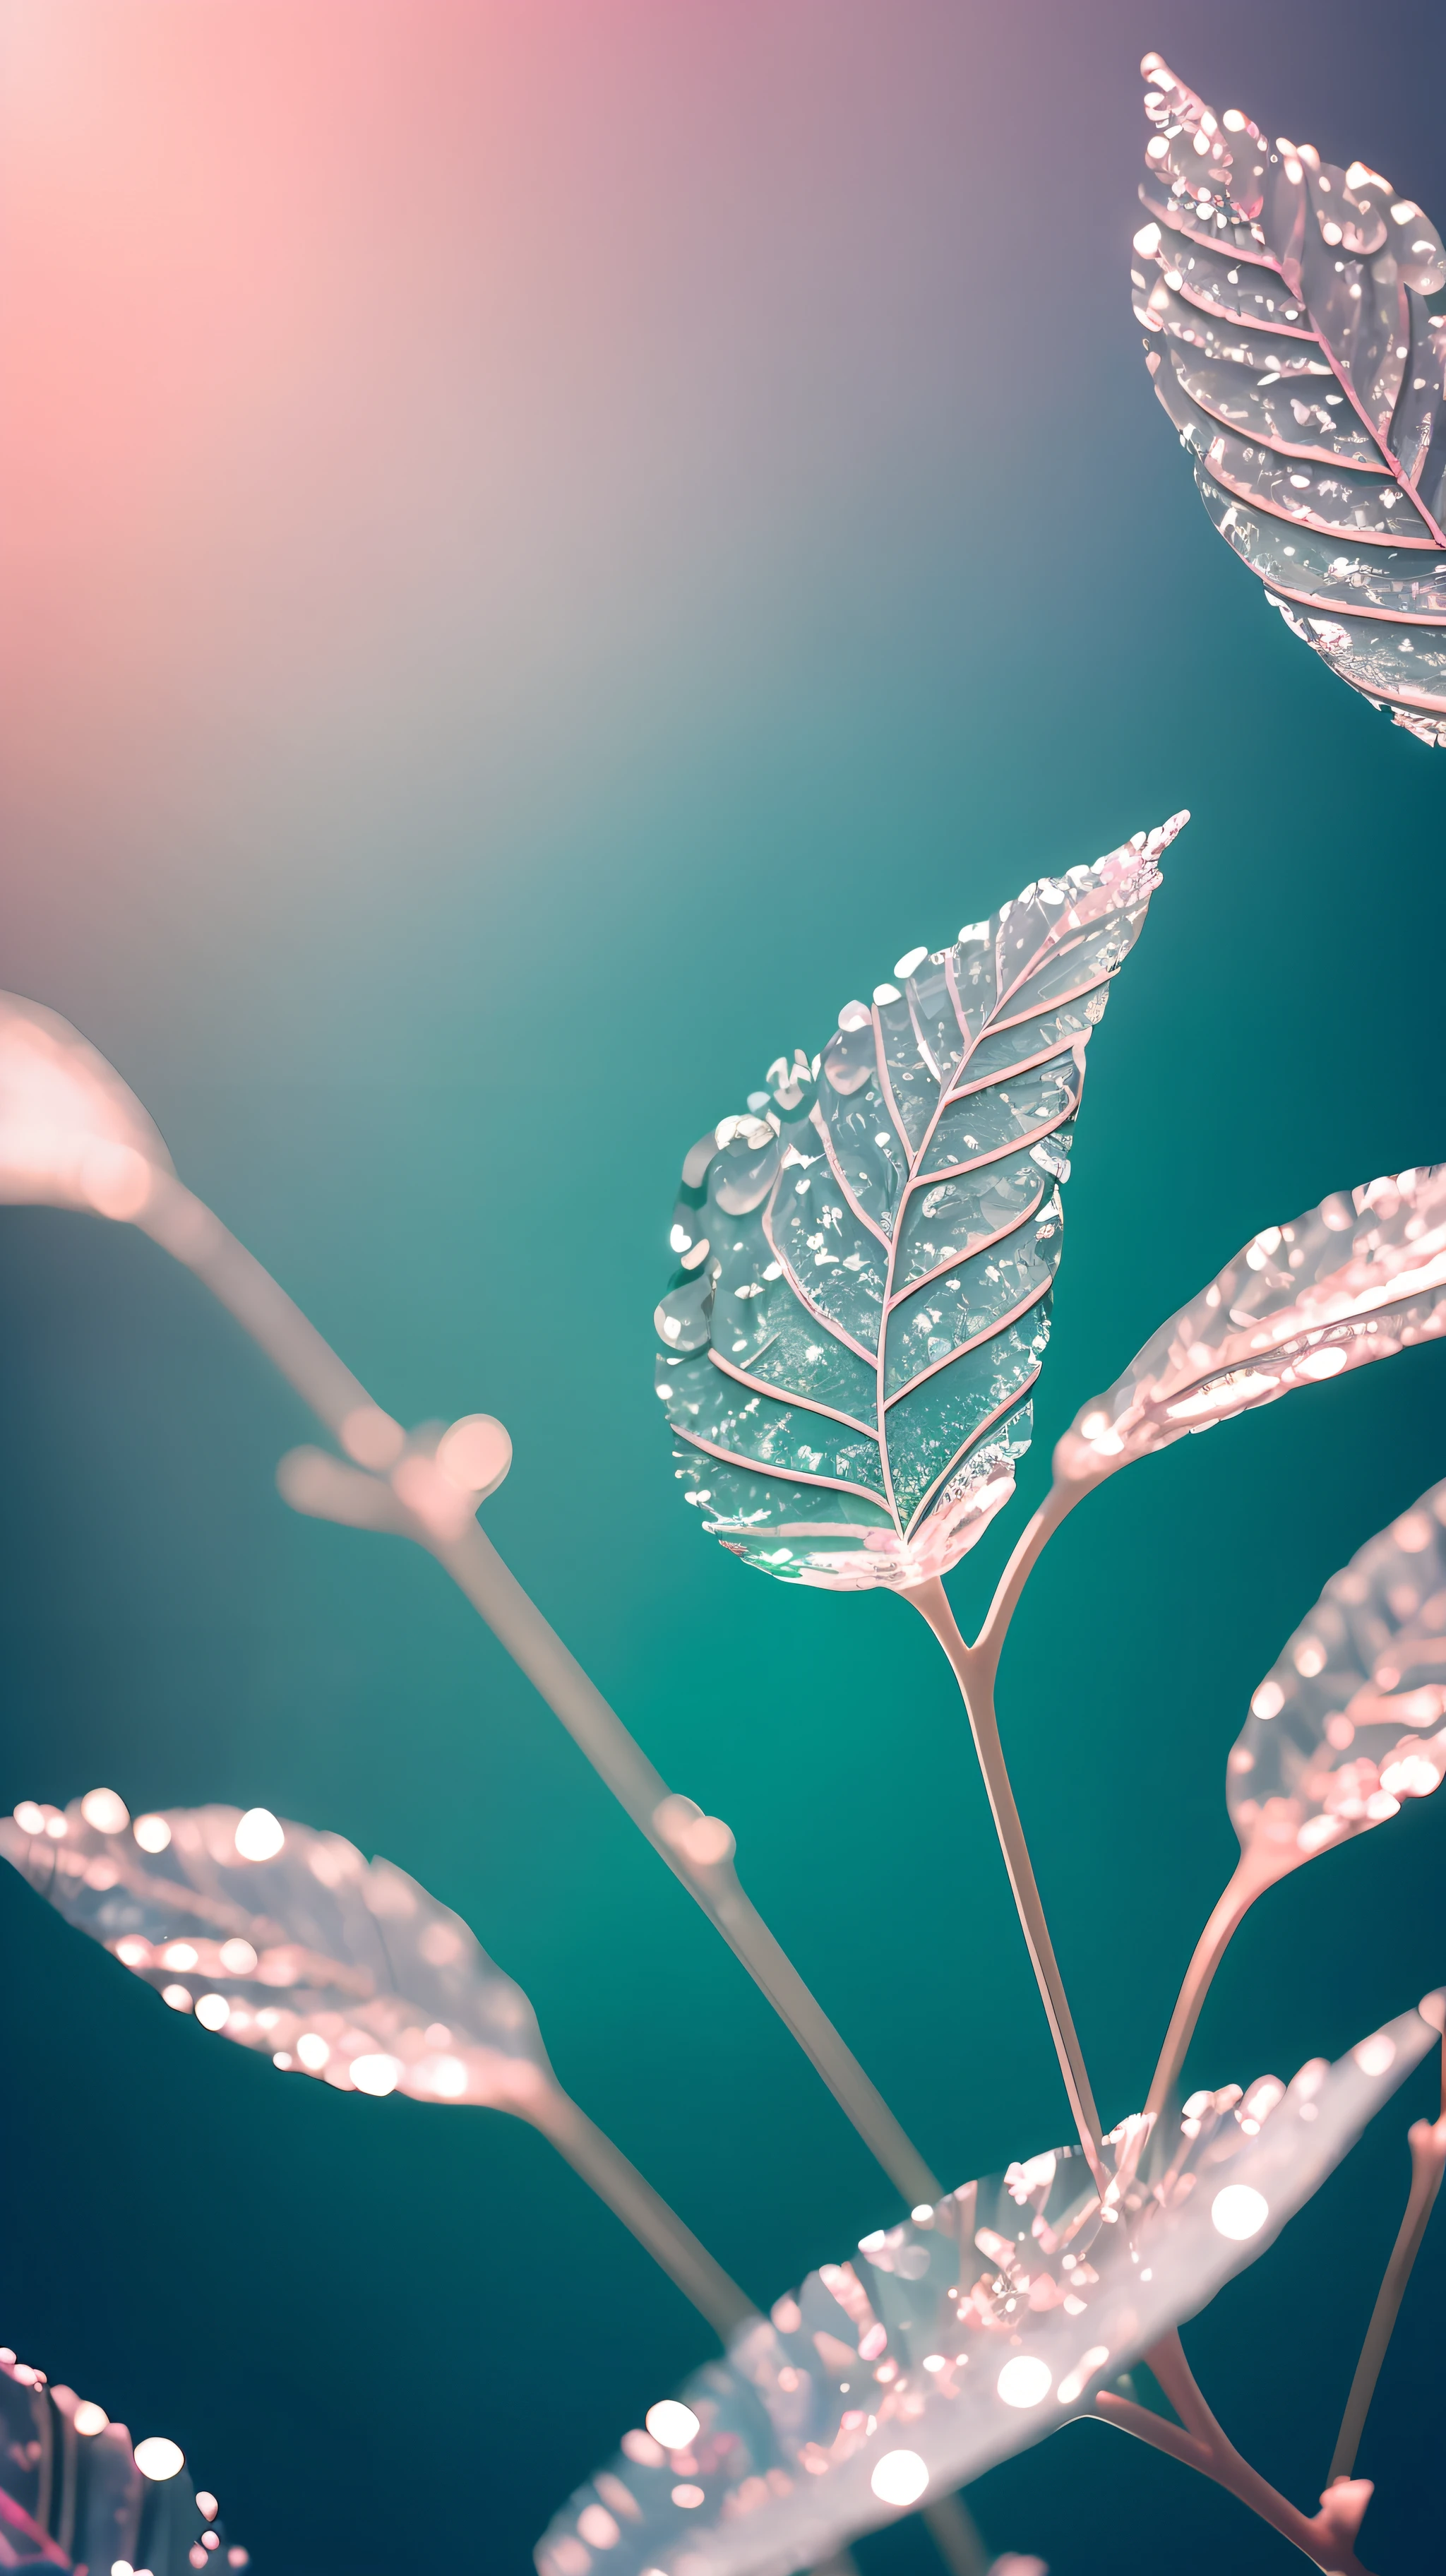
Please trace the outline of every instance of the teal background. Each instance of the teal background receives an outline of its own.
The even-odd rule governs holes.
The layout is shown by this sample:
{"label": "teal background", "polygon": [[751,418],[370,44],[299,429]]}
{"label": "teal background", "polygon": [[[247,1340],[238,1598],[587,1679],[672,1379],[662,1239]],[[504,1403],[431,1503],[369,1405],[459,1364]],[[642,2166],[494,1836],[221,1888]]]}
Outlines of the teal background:
{"label": "teal background", "polygon": [[[1038,1435],[1013,1512],[950,1582],[973,1621],[1073,1411],[1247,1235],[1377,1171],[1441,1156],[1440,871],[1446,763],[1372,713],[1295,643],[1212,532],[1144,373],[1126,285],[1145,43],[1206,93],[1446,210],[1436,9],[1391,1],[984,9],[929,0],[258,2],[11,0],[0,11],[0,750],[5,982],[71,1015],[134,1083],[188,1177],[403,1419],[495,1410],[517,1447],[486,1528],[670,1781],[734,1825],[745,1883],[925,2152],[951,2182],[1059,2140],[1067,2117],[950,1678],[929,1634],[894,1601],[800,1594],[742,1572],[679,1509],[648,1379],[676,1168],[691,1140],[904,951],[1185,804],[1195,812],[1093,1048]],[[305,1417],[193,1282],[131,1233],[45,1211],[0,1217],[2,1802],[113,1783],[133,1807],[235,1799],[340,1830],[419,1875],[528,1988],[562,2079],[760,2298],[898,2213],[891,2191],[747,1981],[439,1571],[397,1546],[288,1516],[271,1479]],[[4,1875],[2,2335],[133,2426],[176,2436],[266,2576],[521,2569],[554,2505],[707,2347],[699,2321],[541,2142],[505,2119],[334,2096],[182,2025]],[[1443,1470],[1443,1361],[1426,1350],[1185,1443],[1093,1496],[1047,1552],[1008,1645],[1000,1717],[1046,1903],[1105,2114],[1138,2104],[1190,1945],[1232,1862],[1221,1779],[1250,1691],[1333,1569]],[[1189,2066],[1217,2084],[1338,2052],[1443,1976],[1441,1800],[1305,1870],[1257,1906],[1216,1983]],[[1404,2125],[1433,2103],[1425,2069],[1321,2197],[1185,2337],[1208,2395],[1262,2470],[1311,2507],[1407,2183]],[[1058,2576],[1299,2564],[1226,2496],[1088,2425],[990,2474],[970,2498],[994,2546],[1038,2550]],[[1436,2221],[1364,2439],[1370,2565],[1418,2569],[1428,2546],[1446,2232]],[[913,2522],[860,2546],[868,2576],[930,2564]]]}

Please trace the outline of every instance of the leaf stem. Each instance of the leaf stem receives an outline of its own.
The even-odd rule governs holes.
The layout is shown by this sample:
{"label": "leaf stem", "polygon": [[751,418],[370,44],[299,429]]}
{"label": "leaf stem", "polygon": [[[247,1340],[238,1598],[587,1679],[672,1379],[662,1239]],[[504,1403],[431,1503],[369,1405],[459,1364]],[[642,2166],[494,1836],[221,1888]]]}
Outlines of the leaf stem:
{"label": "leaf stem", "polygon": [[1196,2385],[1177,2333],[1173,2331],[1146,2352],[1145,2358],[1181,2420],[1185,2430],[1110,2391],[1100,2391],[1093,2404],[1101,2419],[1145,2441],[1224,2487],[1330,2576],[1366,2576],[1351,2546],[1370,2491],[1341,2496],[1333,2514],[1328,2493],[1317,2516],[1307,2518],[1253,2469],[1229,2441]]}
{"label": "leaf stem", "polygon": [[712,2328],[725,2347],[734,2333],[757,2313],[753,2304],[676,2214],[614,2144],[560,2087],[548,2087],[524,2113],[636,2238]]}
{"label": "leaf stem", "polygon": [[[659,1812],[688,1804],[678,1800],[472,1519],[457,1538],[444,1541],[398,1504],[388,1525],[415,1539],[437,1558],[553,1710],[613,1794],[722,1934],[805,2052],[908,2206],[940,2198],[939,2183],[742,1889],[732,1862],[732,1836],[726,1834],[727,1856],[696,1860]],[[158,1172],[137,1224],[211,1289],[343,1447],[351,1447],[357,1421],[403,1436],[276,1281],[199,1199],[171,1175]],[[379,1503],[392,1505],[389,1487],[376,1486]]]}
{"label": "leaf stem", "polygon": [[1029,1520],[1002,1573],[981,1629],[971,1652],[992,1682],[1013,1613],[1036,1561],[1068,1513],[1101,1478],[1067,1483],[1057,1477],[1048,1494]]}
{"label": "leaf stem", "polygon": [[1146,2111],[1158,2120],[1163,2115],[1178,2077],[1207,1992],[1235,1930],[1255,1898],[1281,1874],[1278,1868],[1248,1852],[1243,1855],[1211,1913],[1200,1936],[1178,1996],[1147,2099]]}
{"label": "leaf stem", "polygon": [[980,2534],[958,2495],[946,2495],[920,2509],[920,2515],[950,2576],[987,2576],[989,2562]]}
{"label": "leaf stem", "polygon": [[1446,2060],[1443,2056],[1443,2116],[1434,2124],[1420,2119],[1407,2132],[1412,2160],[1412,2178],[1405,2213],[1379,2290],[1350,2389],[1329,2472],[1328,2487],[1351,2476],[1380,2371],[1412,2269],[1446,2170]]}
{"label": "leaf stem", "polygon": [[[1005,1762],[994,1705],[993,1684],[998,1650],[970,1649],[962,1638],[941,1582],[937,1578],[904,1594],[934,1631],[951,1663],[961,1690],[1017,1910],[1050,2029],[1078,2135],[1095,2177],[1104,2184],[1099,2118],[1050,1935]],[[1047,1526],[1033,1547],[1036,1555],[1050,1533]]]}

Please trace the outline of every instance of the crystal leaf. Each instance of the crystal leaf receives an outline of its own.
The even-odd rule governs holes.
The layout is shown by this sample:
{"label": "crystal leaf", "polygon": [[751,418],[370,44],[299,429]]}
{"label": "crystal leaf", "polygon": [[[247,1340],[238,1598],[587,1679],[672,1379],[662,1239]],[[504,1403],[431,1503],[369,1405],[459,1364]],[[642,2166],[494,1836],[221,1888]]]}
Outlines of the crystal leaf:
{"label": "crystal leaf", "polygon": [[1332,1580],[1252,1698],[1250,1717],[1227,1761],[1227,1804],[1244,1852],[1281,1876],[1324,1849],[1396,1815],[1403,1801],[1432,1793],[1446,1774],[1446,1491],[1445,1480],[1361,1549]]}
{"label": "crystal leaf", "polygon": [[0,1826],[0,1851],[58,1911],[205,2028],[265,2053],[284,2071],[308,2072],[343,2090],[494,2107],[526,2114],[552,2079],[535,2016],[525,1994],[488,1958],[465,1923],[384,1858],[369,1862],[341,1836],[220,1805],[131,1818],[115,1792],[97,1789],[63,1811],[25,1801]]}
{"label": "crystal leaf", "polygon": [[1135,235],[1131,284],[1157,394],[1195,462],[1195,479],[1212,520],[1293,630],[1350,684],[1426,743],[1446,745],[1446,315],[1433,314],[1425,300],[1446,285],[1446,256],[1439,233],[1417,206],[1359,160],[1345,171],[1283,137],[1271,142],[1238,110],[1217,116],[1152,53],[1142,63],[1152,135],[1140,195],[1149,219]]}
{"label": "crystal leaf", "polygon": [[1155,1333],[1114,1386],[1084,1408],[1055,1450],[1055,1473],[1062,1482],[1091,1481],[1184,1435],[1438,1335],[1446,1324],[1446,1165],[1407,1170],[1331,1197],[1290,1224],[1265,1228],[1202,1292]]}
{"label": "crystal leaf", "polygon": [[948,1569],[1013,1491],[1014,1462],[1030,1443],[1032,1389],[1048,1341],[1051,1285],[1061,1250],[1061,1201],[1089,1037],[1160,879],[1156,861],[1188,818],[1181,814],[1088,867],[1036,882],[944,949],[909,951],[868,1005],[847,1003],[820,1056],[778,1058],[743,1114],[727,1117],[688,1154],[670,1240],[680,1265],[658,1309],[657,1389],[676,1437],[676,1475],[710,1531],[747,1563],[785,1579],[839,1588],[915,1585]]}
{"label": "crystal leaf", "polygon": [[945,2494],[1089,2408],[1094,2393],[1258,2256],[1346,2153],[1374,2112],[1439,2037],[1440,1997],[1370,2036],[1333,2068],[1314,2060],[1287,2086],[1272,2077],[1193,2098],[1179,2127],[1129,2120],[1105,2143],[1110,2179],[1103,2206],[1078,2147],[1035,2156],[861,2241],[854,2258],[821,2269],[734,2338],[725,2361],[706,2367],[622,2440],[621,2452],[556,2518],[534,2555],[541,2576],[786,2576],[932,2495]]}
{"label": "crystal leaf", "polygon": [[0,993],[0,1202],[57,1205],[129,1220],[146,1204],[154,1170],[170,1173],[173,1167],[163,1141],[143,1107],[105,1059],[67,1021],[42,1006],[8,993]]}
{"label": "crystal leaf", "polygon": [[189,2576],[189,2569],[215,2566],[220,2573],[249,2566],[249,2553],[237,2544],[227,2548],[217,2498],[204,2488],[197,2494],[179,2445],[152,2434],[133,2447],[127,2426],[110,2421],[104,2409],[7,2351],[0,2353],[0,2565],[44,2566],[82,2576],[119,2566],[143,2568],[155,2576]]}

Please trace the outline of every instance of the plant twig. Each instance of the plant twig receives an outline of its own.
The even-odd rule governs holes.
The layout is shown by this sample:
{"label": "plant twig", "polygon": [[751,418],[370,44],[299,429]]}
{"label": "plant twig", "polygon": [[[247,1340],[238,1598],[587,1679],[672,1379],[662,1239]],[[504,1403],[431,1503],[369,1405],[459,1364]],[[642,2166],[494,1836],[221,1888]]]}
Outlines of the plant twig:
{"label": "plant twig", "polygon": [[1158,2120],[1163,2115],[1176,2082],[1208,1990],[1231,1938],[1254,1899],[1282,1873],[1268,1858],[1247,1852],[1243,1855],[1203,1929],[1178,1996],[1147,2099],[1146,2111]]}
{"label": "plant twig", "polygon": [[[675,1796],[468,1514],[445,1536],[404,1506],[386,1484],[357,1477],[363,1493],[354,1518],[412,1537],[437,1558],[555,1712],[605,1783],[714,1923],[811,2060],[845,2113],[909,2206],[939,2199],[941,2186],[749,1900],[733,1867],[733,1838],[726,1828]],[[386,1414],[266,1270],[183,1183],[157,1170],[146,1204],[133,1221],[209,1286],[353,1460],[372,1473],[390,1467],[406,1445],[402,1427]],[[697,1821],[709,1829],[701,1837],[689,1829]]]}
{"label": "plant twig", "polygon": [[947,2495],[921,2508],[920,2515],[950,2576],[988,2576],[988,2558],[979,2532],[958,2495]]}
{"label": "plant twig", "polygon": [[[1328,2487],[1340,2479],[1351,2478],[1375,2387],[1412,2269],[1446,2170],[1446,2109],[1435,2124],[1420,2119],[1407,2132],[1412,2160],[1412,2178],[1405,2213],[1379,2290],[1350,2389],[1329,2472]],[[1446,2106],[1446,2064],[1443,2060],[1443,2102]]]}
{"label": "plant twig", "polygon": [[1047,1924],[1003,1754],[994,1706],[993,1679],[997,1643],[992,1656],[970,1649],[962,1638],[941,1582],[937,1578],[904,1594],[936,1634],[956,1675],[967,1712],[1017,1910],[1049,2024],[1078,2135],[1097,2180],[1104,2184],[1099,2118]]}
{"label": "plant twig", "polygon": [[1172,2331],[1144,2355],[1185,2429],[1107,2390],[1097,2393],[1093,2407],[1102,2420],[1134,2435],[1218,2483],[1289,2541],[1328,2576],[1367,2576],[1352,2547],[1371,2489],[1361,2481],[1323,2496],[1319,2514],[1307,2518],[1255,2471],[1227,2439],[1195,2383],[1177,2333]]}
{"label": "plant twig", "polygon": [[1057,1477],[1048,1494],[1029,1520],[1004,1569],[971,1653],[992,1684],[1012,1615],[1036,1561],[1063,1520],[1100,1478],[1068,1483]]}
{"label": "plant twig", "polygon": [[725,2347],[736,2330],[756,2314],[754,2305],[662,2198],[613,2143],[559,2086],[547,2087],[522,2113],[554,2146],[637,2239],[713,2329]]}

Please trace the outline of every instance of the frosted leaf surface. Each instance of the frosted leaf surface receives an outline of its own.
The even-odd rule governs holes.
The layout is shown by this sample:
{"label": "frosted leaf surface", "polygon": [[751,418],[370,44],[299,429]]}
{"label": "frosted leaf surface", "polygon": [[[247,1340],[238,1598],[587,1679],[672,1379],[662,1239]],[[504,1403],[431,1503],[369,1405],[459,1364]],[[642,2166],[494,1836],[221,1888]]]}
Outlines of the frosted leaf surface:
{"label": "frosted leaf surface", "polygon": [[1227,1804],[1242,1846],[1280,1876],[1332,1845],[1391,1818],[1406,1800],[1431,1794],[1446,1775],[1446,1487],[1444,1480],[1362,1548],[1332,1580],[1254,1695],[1249,1719],[1227,1761]]}
{"label": "frosted leaf surface", "polygon": [[164,1142],[144,1109],[108,1062],[60,1015],[16,995],[0,992],[0,1202],[57,1205],[129,1220],[146,1204],[155,1171],[172,1172]]}
{"label": "frosted leaf surface", "polygon": [[1446,742],[1446,318],[1426,301],[1446,284],[1446,257],[1439,233],[1416,204],[1359,161],[1344,170],[1282,137],[1272,142],[1243,114],[1219,118],[1154,55],[1147,55],[1145,221],[1133,239],[1132,290],[1156,392],[1190,454],[1210,517],[1296,633],[1350,684],[1427,742]]}
{"label": "frosted leaf surface", "polygon": [[527,1997],[488,1957],[463,1921],[387,1860],[366,1860],[343,1837],[221,1805],[130,1819],[117,1799],[118,1830],[99,1830],[82,1812],[113,1793],[96,1792],[61,1811],[29,1804],[0,1822],[0,1851],[61,1914],[202,2026],[342,2089],[525,2111],[549,2073],[540,2033]]}
{"label": "frosted leaf surface", "polygon": [[1112,1388],[1085,1406],[1055,1452],[1055,1474],[1066,1482],[1098,1477],[1188,1433],[1440,1335],[1446,1324],[1446,1166],[1426,1166],[1381,1178],[1351,1192],[1335,1194],[1291,1224],[1266,1228],[1194,1299],[1158,1330]]}
{"label": "frosted leaf surface", "polygon": [[1176,2128],[1129,2121],[1105,2143],[1109,2182],[1104,2207],[1078,2147],[1037,2156],[950,2195],[923,2218],[866,2236],[846,2262],[825,2266],[734,2338],[725,2360],[695,2373],[680,2394],[697,2427],[684,2451],[667,2451],[641,2427],[628,2431],[611,2466],[573,2496],[535,2551],[539,2576],[789,2576],[895,2516],[880,2463],[905,2450],[927,2471],[926,2498],[945,2494],[1089,2408],[1092,2398],[1173,2324],[1195,2313],[1263,2250],[1345,2154],[1375,2111],[1438,2039],[1438,2031],[1412,2010],[1331,2068],[1316,2060],[1288,2087],[1272,2079],[1192,2100],[1192,2115]]}
{"label": "frosted leaf surface", "polygon": [[[118,2563],[150,2571],[152,2576],[190,2576],[191,2567],[210,2561],[201,2534],[223,2543],[226,2531],[215,2496],[204,2490],[201,2504],[179,2446],[158,2447],[152,2434],[142,2435],[139,2453],[153,2474],[142,2474],[127,2426],[109,2420],[106,2410],[12,2353],[0,2361],[0,2562],[100,2576]],[[216,2564],[228,2568],[226,2550],[216,2548]],[[249,2563],[238,2549],[234,2564]]]}
{"label": "frosted leaf surface", "polygon": [[1013,1491],[1014,1465],[1031,1438],[1030,1391],[1048,1345],[1051,1287],[1062,1249],[1061,1185],[1067,1180],[1089,1037],[1142,926],[1163,852],[1187,818],[1180,814],[1095,863],[1034,884],[942,950],[908,952],[866,1003],[847,1003],[819,1055],[779,1057],[745,1108],[721,1121],[686,1157],[669,1240],[678,1265],[657,1309],[657,1389],[676,1439],[675,1476],[710,1532],[760,1571],[833,1588],[918,1585],[957,1562]]}

